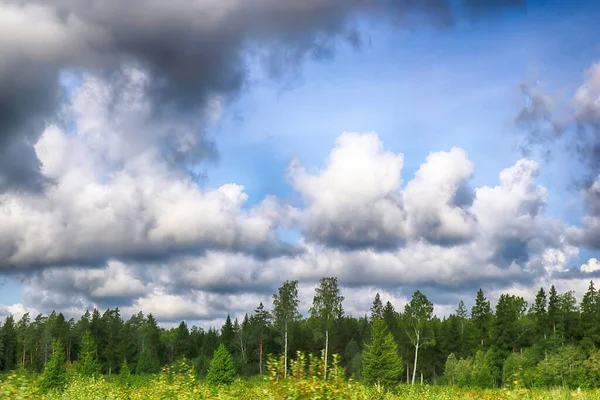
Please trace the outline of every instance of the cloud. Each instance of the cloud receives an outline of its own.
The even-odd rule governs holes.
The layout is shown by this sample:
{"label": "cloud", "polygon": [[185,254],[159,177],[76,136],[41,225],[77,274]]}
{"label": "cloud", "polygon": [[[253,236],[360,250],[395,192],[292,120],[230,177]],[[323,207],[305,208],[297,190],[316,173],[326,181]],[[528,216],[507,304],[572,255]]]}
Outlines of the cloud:
{"label": "cloud", "polygon": [[588,261],[581,266],[581,271],[584,272],[589,273],[593,272],[600,271],[600,261],[599,261],[595,258],[590,258]]}
{"label": "cloud", "polygon": [[295,163],[290,166],[289,178],[293,188],[303,196],[307,205],[306,211],[299,211],[297,218],[308,240],[320,241],[335,247],[395,247],[406,236],[405,217],[400,190],[403,156],[383,150],[383,146],[376,132],[363,135],[355,133],[344,133],[336,140],[336,146],[328,157],[326,168],[316,174],[311,174]]}
{"label": "cloud", "polygon": [[600,93],[600,63],[591,66],[584,74],[584,81],[575,91],[574,95],[566,102],[559,102],[557,97],[545,93],[538,87],[533,87],[525,83],[521,83],[521,90],[527,101],[515,119],[515,123],[526,133],[525,142],[525,150],[530,151],[534,148],[541,148],[542,152],[547,155],[552,151],[551,147],[558,138],[562,138],[567,150],[578,158],[587,171],[581,180],[587,186],[600,172],[600,104],[598,100]]}
{"label": "cloud", "polygon": [[[115,0],[90,2],[84,6],[78,1],[64,0],[31,1],[4,1],[0,6],[0,44],[3,50],[3,61],[0,74],[0,144],[19,148],[34,143],[47,122],[55,118],[60,106],[59,76],[63,70],[95,72],[118,83],[122,77],[123,65],[134,65],[147,72],[150,96],[147,100],[154,120],[159,122],[163,117],[188,116],[205,107],[216,96],[221,96],[225,101],[237,95],[247,82],[249,70],[248,48],[258,50],[271,71],[287,71],[287,65],[296,65],[304,58],[310,56],[318,58],[335,50],[338,37],[349,36],[347,17],[362,1],[317,0],[309,3],[283,2],[266,0],[250,3],[238,0],[194,2],[179,0],[167,6],[155,0],[137,0],[124,3]],[[0,166],[0,188],[14,187],[14,182],[29,176],[39,184],[41,179],[35,157],[20,163],[6,151]],[[195,143],[197,152],[205,151],[201,143]],[[145,17],[138,18],[140,11]]]}
{"label": "cloud", "polygon": [[405,205],[413,236],[422,237],[433,243],[450,245],[456,243],[470,240],[474,234],[475,222],[467,210],[469,203],[473,200],[467,188],[467,181],[472,176],[474,169],[472,162],[468,160],[465,152],[458,148],[454,148],[448,152],[431,153],[424,164],[417,171],[414,179],[407,184],[404,194]]}
{"label": "cloud", "polygon": [[[156,145],[141,144],[135,155],[127,153],[128,126],[105,117],[104,104],[96,99],[77,106],[79,96],[106,92],[104,84],[94,78],[73,95],[73,108],[77,114],[77,128],[69,132],[56,126],[47,128],[36,145],[44,176],[56,182],[40,193],[4,193],[0,198],[2,218],[10,227],[0,233],[0,247],[5,271],[20,271],[25,283],[24,304],[48,311],[56,309],[75,316],[86,308],[119,306],[124,313],[152,312],[164,323],[178,320],[215,321],[227,314],[252,310],[259,301],[267,301],[285,279],[298,279],[309,294],[322,276],[337,276],[348,294],[376,287],[400,299],[409,297],[417,289],[426,289],[438,306],[447,308],[481,287],[492,290],[520,285],[527,288],[566,268],[579,252],[567,239],[569,232],[562,223],[545,216],[549,192],[536,182],[540,164],[524,158],[500,172],[498,185],[469,188],[469,180],[476,168],[461,148],[431,153],[408,183],[402,187],[403,155],[386,151],[376,133],[345,133],[339,136],[322,170],[291,164],[289,182],[305,201],[304,207],[294,208],[271,196],[252,208],[243,207],[247,199],[242,186],[232,183],[213,189],[202,189],[190,177],[171,168],[167,161],[156,156]],[[277,228],[290,224],[300,227],[305,236],[290,251],[277,240]],[[142,101],[124,91],[129,108],[141,110]],[[165,137],[159,126],[147,140],[153,143]],[[31,272],[33,266],[45,268]]]}
{"label": "cloud", "polygon": [[92,77],[84,80],[65,113],[77,121],[74,132],[53,124],[46,128],[34,147],[41,164],[41,175],[54,183],[47,184],[41,192],[7,192],[0,195],[0,217],[3,227],[0,231],[0,268],[9,270],[61,265],[102,264],[112,257],[139,259],[166,257],[182,252],[199,253],[211,248],[248,252],[265,258],[288,248],[276,240],[274,232],[280,214],[277,200],[269,197],[252,208],[244,207],[248,198],[242,185],[226,184],[214,189],[203,189],[188,175],[174,169],[168,157],[163,157],[164,149],[184,155],[198,147],[194,145],[195,136],[174,121],[161,125],[144,124],[148,110],[143,72],[131,70],[119,90],[119,102],[109,102],[118,88]]}
{"label": "cloud", "polygon": [[587,247],[593,249],[600,249],[600,174],[597,180],[592,184],[585,188],[581,191],[586,214],[582,217],[582,228],[571,228],[569,231],[571,241],[575,244]]}
{"label": "cloud", "polygon": [[[119,82],[124,65],[134,65],[148,73],[151,96],[149,100],[153,122],[165,117],[187,117],[206,107],[218,95],[226,105],[250,84],[253,69],[258,69],[272,77],[284,78],[294,74],[306,59],[331,59],[341,43],[359,47],[362,35],[355,29],[356,16],[373,17],[383,22],[397,18],[404,24],[410,23],[409,15],[419,14],[439,25],[448,26],[458,20],[451,0],[418,1],[356,0],[313,0],[309,2],[270,0],[206,0],[198,1],[176,0],[166,5],[158,0],[90,0],[84,4],[77,0],[4,0],[0,5],[0,47],[4,50],[0,74],[0,147],[0,190],[40,189],[44,183],[39,164],[31,148],[46,125],[56,119],[65,95],[58,84],[63,71],[88,72]],[[480,16],[483,10],[495,13],[520,2],[505,0],[489,3],[469,0],[460,3],[469,15]],[[206,153],[205,141],[198,141],[194,153]]]}
{"label": "cloud", "polygon": [[[568,151],[576,156],[584,168],[584,172],[575,180],[578,187],[583,187],[581,191],[586,214],[582,219],[582,228],[569,228],[569,239],[573,244],[585,246],[592,249],[600,249],[600,100],[600,63],[591,66],[584,74],[584,82],[577,88],[566,109],[554,110],[551,104],[556,101],[549,96],[539,92],[533,92],[533,96],[543,100],[533,101],[533,111],[522,110],[520,115],[526,115],[529,123],[536,126],[545,121],[558,120],[557,115],[562,112],[567,115],[560,123],[555,123],[555,132],[565,136],[564,142]],[[549,136],[539,136],[539,132],[535,129],[526,129],[529,142],[542,147],[551,145],[552,141],[543,139],[553,139]],[[551,147],[545,147],[544,152],[548,153]]]}
{"label": "cloud", "polygon": [[6,317],[10,315],[14,316],[15,322],[22,318],[24,314],[29,313],[30,315],[30,319],[34,319],[38,312],[36,309],[24,306],[23,304],[18,303],[11,305],[0,305],[0,321],[3,322]]}
{"label": "cloud", "polygon": [[[307,199],[305,208],[290,209],[274,200],[272,205],[262,205],[258,215],[280,224],[291,218],[301,222],[306,234],[298,243],[298,251],[293,253],[274,253],[268,258],[256,257],[252,251],[239,251],[251,247],[221,246],[213,236],[224,233],[232,223],[242,224],[250,215],[238,206],[240,190],[235,186],[217,189],[216,199],[238,199],[228,204],[228,216],[208,238],[191,235],[208,248],[200,254],[171,251],[169,258],[136,260],[119,253],[123,245],[166,249],[162,239],[155,242],[135,241],[136,236],[111,237],[110,243],[98,235],[86,245],[88,250],[105,245],[108,262],[97,267],[55,266],[26,276],[25,304],[45,310],[82,310],[91,306],[107,307],[119,305],[124,313],[151,312],[164,323],[181,319],[208,322],[233,314],[251,311],[261,300],[270,305],[270,296],[284,280],[298,279],[305,294],[308,308],[314,287],[322,276],[337,276],[349,299],[354,294],[380,290],[399,300],[409,298],[416,289],[424,290],[441,309],[450,309],[462,298],[468,298],[481,287],[490,292],[508,289],[529,290],[555,276],[568,281],[567,267],[578,254],[578,249],[570,244],[563,224],[545,216],[548,191],[536,182],[539,164],[524,158],[500,172],[498,185],[475,187],[459,202],[457,195],[473,173],[474,167],[463,150],[456,148],[446,152],[431,153],[403,192],[400,185],[403,156],[386,151],[376,133],[340,135],[325,167],[312,173],[294,163],[290,172],[291,185]],[[182,200],[190,188],[184,185],[186,191],[179,192],[166,203],[179,206],[164,213],[165,217],[175,220],[171,234],[185,234],[187,225],[206,226],[215,212],[201,212],[204,223],[190,221],[195,214],[188,211],[179,219],[179,209],[188,203]],[[393,230],[385,231],[385,216],[401,215],[398,222],[403,227],[401,240],[391,247],[385,245]],[[146,187],[157,186],[162,180],[144,163],[148,175],[140,175]],[[331,232],[353,232],[354,236],[340,237],[315,234],[320,231],[314,226],[328,226]],[[147,211],[159,209],[160,196],[154,195],[140,208]],[[72,255],[87,231],[68,237]],[[348,303],[349,310],[366,312],[365,301]],[[207,201],[195,186],[192,204],[202,204]],[[75,194],[83,191],[68,192],[76,200],[67,207],[70,211],[81,201]],[[376,213],[378,201],[391,210],[384,214]],[[52,233],[54,243],[60,243],[63,232]],[[404,200],[396,203],[386,203],[391,195]],[[169,180],[169,185],[181,185],[181,181]],[[95,197],[93,201],[82,204],[102,204]],[[431,225],[431,215],[441,223]],[[58,182],[62,182],[64,176],[57,173]],[[36,198],[42,205],[49,200]],[[88,216],[87,225],[95,220]],[[160,193],[170,191],[168,185]],[[36,238],[50,235],[36,234]]]}

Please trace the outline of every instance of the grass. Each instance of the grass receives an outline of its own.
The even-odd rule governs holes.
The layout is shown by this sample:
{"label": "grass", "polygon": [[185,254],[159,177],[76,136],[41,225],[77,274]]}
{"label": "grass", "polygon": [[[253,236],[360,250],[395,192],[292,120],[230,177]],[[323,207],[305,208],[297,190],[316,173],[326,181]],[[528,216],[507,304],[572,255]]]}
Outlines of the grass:
{"label": "grass", "polygon": [[162,374],[150,377],[133,377],[125,383],[117,377],[87,378],[72,376],[64,390],[41,393],[37,387],[37,377],[14,373],[0,381],[0,398],[5,400],[38,399],[57,400],[62,399],[77,400],[178,399],[182,400],[193,399],[355,399],[400,399],[423,400],[484,399],[600,399],[600,391],[576,391],[563,389],[543,390],[516,390],[494,389],[490,390],[460,389],[456,387],[420,385],[413,386],[403,385],[393,388],[385,393],[378,393],[375,387],[368,387],[358,382],[333,379],[327,383],[314,377],[300,380],[292,378],[287,380],[253,379],[237,379],[232,385],[219,387],[209,385],[198,379],[192,373],[176,375]]}
{"label": "grass", "polygon": [[238,378],[231,385],[223,386],[210,385],[198,377],[194,370],[183,361],[173,366],[164,368],[160,374],[149,376],[114,376],[82,377],[70,372],[65,387],[44,393],[39,390],[39,375],[34,375],[23,372],[16,372],[0,378],[0,399],[7,400],[44,399],[49,400],[115,400],[170,399],[186,400],[191,399],[283,399],[319,399],[380,400],[403,399],[417,400],[502,399],[540,399],[579,399],[600,400],[600,390],[588,391],[576,391],[565,389],[542,390],[512,389],[462,389],[454,386],[400,385],[379,393],[375,386],[370,387],[358,382],[344,379],[344,371],[335,363],[329,371],[327,382],[323,378],[323,371],[318,361],[308,364],[308,368],[301,362],[293,361],[287,379],[283,379],[277,361],[269,361],[269,374],[261,378],[243,379]]}

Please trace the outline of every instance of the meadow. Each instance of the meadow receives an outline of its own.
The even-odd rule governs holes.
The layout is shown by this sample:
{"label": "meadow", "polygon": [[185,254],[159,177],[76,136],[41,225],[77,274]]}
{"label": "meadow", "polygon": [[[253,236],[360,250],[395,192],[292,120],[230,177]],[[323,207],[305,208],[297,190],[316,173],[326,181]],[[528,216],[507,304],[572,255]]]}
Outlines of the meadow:
{"label": "meadow", "polygon": [[130,375],[123,375],[84,377],[74,373],[68,375],[63,387],[46,391],[40,387],[40,375],[19,371],[0,377],[0,399],[9,400],[41,399],[52,400],[83,400],[186,399],[353,399],[357,400],[378,399],[444,400],[461,399],[600,399],[600,390],[538,389],[528,389],[516,387],[511,389],[492,389],[460,388],[456,386],[430,385],[413,385],[402,384],[380,390],[375,385],[369,386],[351,379],[346,379],[342,368],[334,367],[325,381],[322,376],[322,371],[305,371],[301,373],[292,373],[285,379],[278,374],[276,369],[271,365],[268,376],[252,378],[237,378],[230,384],[222,385],[209,383],[199,377],[193,367],[183,361],[175,365],[163,368],[160,374],[142,376]]}

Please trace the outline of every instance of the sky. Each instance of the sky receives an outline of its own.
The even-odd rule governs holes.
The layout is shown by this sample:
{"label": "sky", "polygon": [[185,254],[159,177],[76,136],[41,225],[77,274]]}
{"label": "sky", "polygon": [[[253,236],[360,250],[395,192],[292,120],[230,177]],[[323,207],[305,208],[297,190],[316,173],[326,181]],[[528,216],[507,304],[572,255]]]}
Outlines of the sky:
{"label": "sky", "polygon": [[306,314],[320,277],[338,276],[347,313],[359,317],[368,312],[376,292],[400,310],[416,289],[422,290],[434,303],[439,316],[448,315],[462,299],[470,306],[479,287],[493,303],[504,292],[532,299],[540,287],[574,290],[579,297],[600,274],[600,33],[597,22],[600,6],[591,1],[437,0],[424,3],[377,0],[314,0],[308,3],[283,0],[177,0],[168,4],[152,0],[93,0],[85,7],[75,0],[0,0],[0,316],[60,312],[77,319],[87,308],[119,308],[125,318],[139,311],[152,314],[166,327],[183,320],[204,327],[219,325],[227,315],[250,313],[261,301],[270,307],[272,295],[285,280],[299,280],[301,313]]}

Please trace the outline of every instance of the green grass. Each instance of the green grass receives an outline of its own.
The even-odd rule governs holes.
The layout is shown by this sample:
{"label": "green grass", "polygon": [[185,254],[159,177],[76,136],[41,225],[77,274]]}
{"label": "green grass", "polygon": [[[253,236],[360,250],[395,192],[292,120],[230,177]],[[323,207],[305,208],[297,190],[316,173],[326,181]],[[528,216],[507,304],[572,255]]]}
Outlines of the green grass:
{"label": "green grass", "polygon": [[39,377],[16,373],[3,377],[0,383],[0,399],[6,400],[27,399],[45,399],[49,400],[68,399],[78,400],[177,399],[320,399],[398,399],[425,400],[480,399],[600,399],[600,391],[576,391],[564,389],[543,390],[505,389],[482,390],[478,389],[461,389],[456,387],[420,385],[413,386],[403,385],[391,388],[384,393],[378,393],[375,387],[367,387],[363,384],[334,377],[326,382],[316,376],[299,379],[293,377],[286,380],[271,378],[237,379],[229,386],[212,386],[197,378],[193,372],[171,374],[167,371],[155,376],[143,377],[132,376],[125,381],[118,376],[93,378],[69,377],[66,387],[61,390],[45,393],[39,391],[37,383]]}

